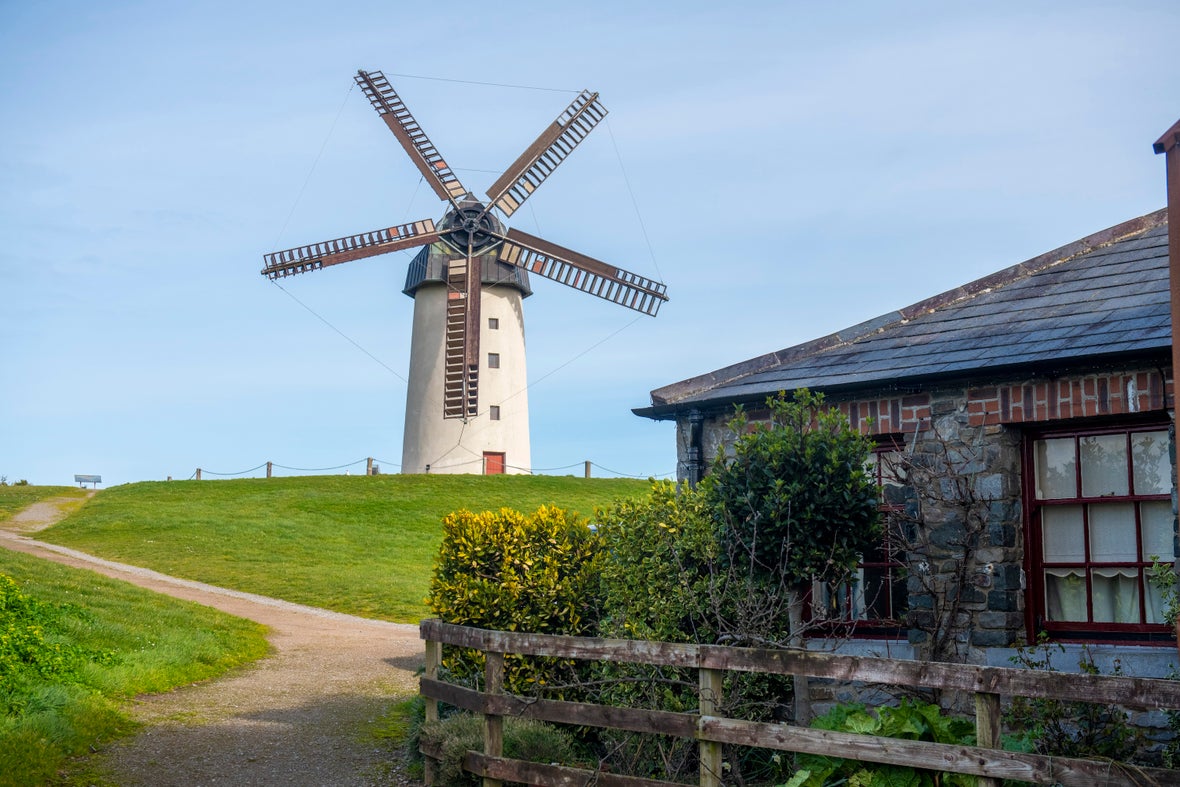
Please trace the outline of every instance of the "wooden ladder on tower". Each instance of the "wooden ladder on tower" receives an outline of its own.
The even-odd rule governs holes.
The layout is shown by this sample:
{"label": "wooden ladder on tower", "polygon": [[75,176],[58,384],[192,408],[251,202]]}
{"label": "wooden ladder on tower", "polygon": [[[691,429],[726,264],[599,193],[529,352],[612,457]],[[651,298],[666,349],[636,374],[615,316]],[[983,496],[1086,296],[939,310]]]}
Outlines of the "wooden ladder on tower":
{"label": "wooden ladder on tower", "polygon": [[478,363],[467,364],[467,299],[469,295],[467,285],[468,266],[465,259],[449,260],[447,274],[447,294],[444,360],[444,399],[443,412],[444,418],[461,418],[476,417],[478,410]]}

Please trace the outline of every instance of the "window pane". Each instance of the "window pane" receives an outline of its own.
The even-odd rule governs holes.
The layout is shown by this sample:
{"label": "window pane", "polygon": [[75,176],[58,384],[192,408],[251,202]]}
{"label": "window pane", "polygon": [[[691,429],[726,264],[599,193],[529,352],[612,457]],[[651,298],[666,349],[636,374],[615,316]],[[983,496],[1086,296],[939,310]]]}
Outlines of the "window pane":
{"label": "window pane", "polygon": [[1090,547],[1091,560],[1095,562],[1134,562],[1138,560],[1138,555],[1134,517],[1134,505],[1130,503],[1111,503],[1089,505]]}
{"label": "window pane", "polygon": [[1083,569],[1046,569],[1045,576],[1047,620],[1056,621],[1087,621],[1086,598],[1086,585]]}
{"label": "window pane", "polygon": [[1171,480],[1172,470],[1169,456],[1168,436],[1166,431],[1133,433],[1131,439],[1135,494],[1170,494],[1172,485]]}
{"label": "window pane", "polygon": [[1149,623],[1162,624],[1170,622],[1164,620],[1164,603],[1161,590],[1149,582],[1145,583],[1146,596],[1145,600],[1146,606],[1146,621]]}
{"label": "window pane", "polygon": [[1139,623],[1139,592],[1138,571],[1134,569],[1094,569],[1091,576],[1093,600],[1094,622]]}
{"label": "window pane", "polygon": [[1173,535],[1173,520],[1170,501],[1140,502],[1140,511],[1143,545],[1143,560],[1150,560],[1152,555],[1158,556],[1165,562],[1171,562],[1174,556]]}
{"label": "window pane", "polygon": [[1085,562],[1084,536],[1081,506],[1055,506],[1042,509],[1042,520],[1044,559],[1047,563]]}
{"label": "window pane", "polygon": [[1038,499],[1076,498],[1076,462],[1073,438],[1036,440],[1034,453],[1036,469],[1036,495]]}
{"label": "window pane", "polygon": [[1128,470],[1126,450],[1126,434],[1086,436],[1080,439],[1080,451],[1082,486],[1082,494],[1087,497],[1124,496],[1128,494]]}
{"label": "window pane", "polygon": [[861,571],[862,581],[862,592],[859,600],[863,607],[863,612],[861,617],[873,619],[885,620],[893,617],[890,607],[891,597],[891,570],[886,567],[866,567]]}
{"label": "window pane", "polygon": [[880,482],[886,486],[895,486],[904,484],[905,480],[904,462],[901,453],[897,451],[875,453],[880,472]]}

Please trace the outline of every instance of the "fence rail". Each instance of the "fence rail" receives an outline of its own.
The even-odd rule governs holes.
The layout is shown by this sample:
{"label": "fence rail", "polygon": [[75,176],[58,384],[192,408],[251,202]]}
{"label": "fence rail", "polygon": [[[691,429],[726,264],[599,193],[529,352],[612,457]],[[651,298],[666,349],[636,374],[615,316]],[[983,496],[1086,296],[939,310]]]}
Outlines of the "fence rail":
{"label": "fence rail", "polygon": [[[419,634],[426,643],[426,671],[419,690],[427,700],[427,719],[437,719],[439,701],[485,716],[485,752],[468,752],[464,768],[484,778],[485,787],[496,787],[502,781],[561,787],[591,783],[624,787],[650,787],[673,784],[552,765],[539,765],[502,757],[502,723],[505,716],[519,716],[551,722],[674,736],[699,741],[701,787],[721,785],[721,745],[730,744],[916,767],[977,776],[981,787],[998,787],[1003,779],[1069,786],[1180,784],[1180,772],[1111,762],[1001,751],[1000,746],[1000,709],[1002,696],[1112,703],[1145,710],[1180,709],[1180,681],[1049,673],[1017,669],[846,656],[809,652],[558,636],[484,630],[424,620]],[[718,716],[723,674],[727,671],[805,675],[818,678],[966,692],[975,694],[977,746],[966,746],[895,739],[811,729],[782,723],[754,722]],[[623,662],[697,669],[701,701],[697,713],[668,712],[514,696],[503,692],[503,655],[509,654]],[[487,655],[484,691],[469,689],[438,680],[443,644],[478,649]],[[429,763],[436,752],[424,751]]]}

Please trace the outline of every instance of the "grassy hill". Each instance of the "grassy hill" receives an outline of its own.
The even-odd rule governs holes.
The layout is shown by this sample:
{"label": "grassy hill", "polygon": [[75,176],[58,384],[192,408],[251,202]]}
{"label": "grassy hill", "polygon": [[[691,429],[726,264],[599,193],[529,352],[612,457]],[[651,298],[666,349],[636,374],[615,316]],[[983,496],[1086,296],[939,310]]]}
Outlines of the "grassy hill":
{"label": "grassy hill", "polygon": [[620,498],[642,496],[648,490],[648,481],[541,476],[390,475],[371,477],[328,476],[220,481],[150,482],[106,489],[61,523],[38,534],[40,539],[184,578],[348,613],[401,622],[415,622],[428,613],[425,603],[443,515],[461,508],[477,511],[509,507],[528,512],[543,504],[556,505],[592,517],[594,509]]}

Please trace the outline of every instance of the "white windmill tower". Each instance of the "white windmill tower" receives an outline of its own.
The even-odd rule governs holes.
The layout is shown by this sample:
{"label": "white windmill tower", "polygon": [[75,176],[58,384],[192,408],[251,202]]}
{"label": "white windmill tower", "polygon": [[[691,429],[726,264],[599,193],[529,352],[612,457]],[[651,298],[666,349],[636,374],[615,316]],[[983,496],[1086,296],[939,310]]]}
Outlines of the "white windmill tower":
{"label": "white windmill tower", "polygon": [[509,218],[607,113],[595,93],[582,92],[489,189],[486,204],[470,194],[435,148],[382,73],[361,71],[354,78],[439,198],[450,204],[438,225],[430,219],[267,254],[262,272],[272,280],[366,257],[424,245],[410,264],[404,292],[415,299],[401,472],[482,473],[530,471],[530,456],[522,299],[530,294],[530,272],[654,317],[666,297],[664,285],[508,227],[498,217]]}

